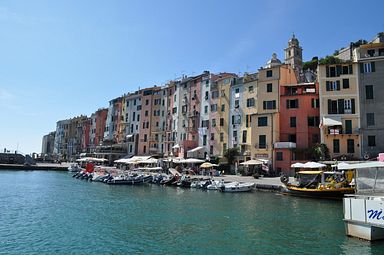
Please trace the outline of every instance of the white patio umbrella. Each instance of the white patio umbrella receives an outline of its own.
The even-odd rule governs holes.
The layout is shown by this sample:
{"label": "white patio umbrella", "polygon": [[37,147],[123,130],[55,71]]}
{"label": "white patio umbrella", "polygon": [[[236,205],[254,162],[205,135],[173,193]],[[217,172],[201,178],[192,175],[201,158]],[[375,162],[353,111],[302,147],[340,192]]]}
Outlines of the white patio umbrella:
{"label": "white patio umbrella", "polygon": [[254,165],[262,165],[263,163],[262,161],[253,159],[254,160],[250,160],[240,163],[240,165],[247,165],[245,166]]}
{"label": "white patio umbrella", "polygon": [[293,168],[300,168],[304,167],[304,164],[299,162],[295,163],[290,166]]}
{"label": "white patio umbrella", "polygon": [[315,162],[306,162],[303,166],[303,168],[321,168],[326,167],[326,165],[321,163]]}
{"label": "white patio umbrella", "polygon": [[198,159],[192,158],[187,158],[189,159],[181,160],[180,163],[192,163],[190,164],[198,163],[202,163],[206,161]]}

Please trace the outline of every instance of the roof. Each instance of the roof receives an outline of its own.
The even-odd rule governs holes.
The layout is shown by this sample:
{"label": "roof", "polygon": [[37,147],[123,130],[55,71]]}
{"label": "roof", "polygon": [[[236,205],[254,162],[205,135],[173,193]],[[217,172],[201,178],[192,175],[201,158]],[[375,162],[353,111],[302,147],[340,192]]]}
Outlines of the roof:
{"label": "roof", "polygon": [[372,168],[384,168],[384,162],[378,161],[370,161],[372,162],[368,162],[353,164],[351,164],[343,166],[339,166],[338,169],[339,170],[346,170],[355,169]]}
{"label": "roof", "polygon": [[297,173],[302,174],[320,174],[324,171],[300,171]]}

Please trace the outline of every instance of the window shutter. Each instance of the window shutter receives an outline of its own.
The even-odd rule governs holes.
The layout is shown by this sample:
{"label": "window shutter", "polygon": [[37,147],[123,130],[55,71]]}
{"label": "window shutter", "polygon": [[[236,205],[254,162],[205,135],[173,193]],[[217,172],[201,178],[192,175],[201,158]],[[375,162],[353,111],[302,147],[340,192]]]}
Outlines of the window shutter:
{"label": "window shutter", "polygon": [[344,114],[344,99],[338,99],[338,114]]}
{"label": "window shutter", "polygon": [[351,99],[351,106],[352,114],[355,114],[355,99]]}
{"label": "window shutter", "polygon": [[328,81],[326,81],[326,91],[330,91],[330,82]]}
{"label": "window shutter", "polygon": [[277,101],[273,100],[273,109],[276,109],[276,102]]}
{"label": "window shutter", "polygon": [[337,65],[336,68],[336,75],[337,77],[340,76],[342,69],[341,65]]}
{"label": "window shutter", "polygon": [[289,105],[290,100],[288,98],[286,101],[286,108],[289,109],[290,108]]}
{"label": "window shutter", "polygon": [[353,74],[353,69],[352,65],[349,65],[349,74]]}
{"label": "window shutter", "polygon": [[364,73],[364,64],[362,63],[360,63],[360,73]]}
{"label": "window shutter", "polygon": [[332,100],[330,99],[328,99],[328,114],[332,114]]}
{"label": "window shutter", "polygon": [[326,77],[329,77],[329,66],[326,66]]}
{"label": "window shutter", "polygon": [[374,72],[375,72],[375,62],[371,62],[371,71]]}
{"label": "window shutter", "polygon": [[336,90],[339,91],[340,89],[340,80],[337,80],[336,83]]}
{"label": "window shutter", "polygon": [[265,111],[266,107],[266,101],[263,101],[263,108]]}

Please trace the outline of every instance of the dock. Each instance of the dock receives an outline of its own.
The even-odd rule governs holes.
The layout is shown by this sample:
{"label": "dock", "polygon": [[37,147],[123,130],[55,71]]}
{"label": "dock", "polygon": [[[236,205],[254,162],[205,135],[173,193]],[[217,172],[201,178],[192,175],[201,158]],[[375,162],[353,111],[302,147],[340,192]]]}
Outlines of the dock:
{"label": "dock", "polygon": [[11,170],[18,171],[16,170],[25,171],[35,170],[58,171],[68,171],[68,169],[69,163],[64,163],[60,164],[56,163],[38,163],[35,165],[15,164],[0,164],[0,170]]}

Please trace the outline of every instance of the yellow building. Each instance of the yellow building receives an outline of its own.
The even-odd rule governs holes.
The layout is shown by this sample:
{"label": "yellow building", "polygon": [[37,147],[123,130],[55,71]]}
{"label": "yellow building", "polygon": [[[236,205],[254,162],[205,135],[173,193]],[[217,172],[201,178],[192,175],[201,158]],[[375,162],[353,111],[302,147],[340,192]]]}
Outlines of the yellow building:
{"label": "yellow building", "polygon": [[345,61],[340,64],[319,64],[318,69],[319,92],[320,102],[320,114],[321,142],[327,145],[331,158],[346,160],[349,159],[357,159],[361,157],[360,148],[360,137],[359,133],[360,123],[360,118],[358,80],[358,68],[357,64],[349,61]]}
{"label": "yellow building", "polygon": [[257,101],[256,103],[257,98],[258,78],[258,73],[254,73],[250,74],[245,74],[243,78],[243,99],[241,107],[243,119],[241,123],[240,130],[240,153],[244,161],[251,159],[252,143],[251,144],[252,138],[252,127],[251,129],[252,120],[251,116],[257,113]]}

